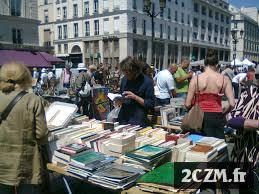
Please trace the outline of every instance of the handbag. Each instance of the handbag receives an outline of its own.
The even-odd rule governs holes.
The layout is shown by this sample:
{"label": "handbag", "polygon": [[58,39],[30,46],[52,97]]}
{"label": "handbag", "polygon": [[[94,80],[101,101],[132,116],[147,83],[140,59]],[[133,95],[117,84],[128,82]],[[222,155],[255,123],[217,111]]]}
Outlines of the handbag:
{"label": "handbag", "polygon": [[0,125],[4,119],[5,121],[6,119],[13,108],[20,99],[26,94],[28,93],[25,91],[21,91],[21,92],[17,94],[15,98],[11,101],[5,109],[0,115]]}
{"label": "handbag", "polygon": [[198,75],[197,77],[197,86],[195,92],[195,101],[193,106],[190,110],[184,117],[182,121],[181,128],[182,130],[187,131],[193,131],[193,130],[197,132],[201,131],[203,123],[204,113],[199,104],[199,92]]}

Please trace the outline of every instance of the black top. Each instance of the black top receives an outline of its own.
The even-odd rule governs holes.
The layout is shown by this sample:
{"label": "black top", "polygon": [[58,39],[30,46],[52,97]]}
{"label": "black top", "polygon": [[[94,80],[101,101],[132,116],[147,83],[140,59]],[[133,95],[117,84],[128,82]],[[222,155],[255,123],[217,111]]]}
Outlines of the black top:
{"label": "black top", "polygon": [[122,124],[130,124],[135,125],[146,126],[148,125],[147,120],[147,118],[148,110],[153,109],[155,104],[155,98],[154,91],[153,82],[150,78],[143,74],[141,74],[134,80],[127,80],[126,76],[122,80],[120,90],[121,94],[125,91],[130,91],[136,95],[144,99],[144,106],[140,105],[137,101],[131,99],[127,99],[123,104],[120,111],[118,118],[118,121]]}

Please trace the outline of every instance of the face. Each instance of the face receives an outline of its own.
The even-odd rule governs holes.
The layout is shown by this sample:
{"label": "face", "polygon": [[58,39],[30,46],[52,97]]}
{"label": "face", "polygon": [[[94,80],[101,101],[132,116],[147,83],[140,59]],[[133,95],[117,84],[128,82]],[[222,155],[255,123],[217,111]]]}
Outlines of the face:
{"label": "face", "polygon": [[171,70],[172,74],[176,73],[178,68],[177,66],[173,66],[172,68],[171,66]]}
{"label": "face", "polygon": [[187,69],[189,67],[190,63],[190,61],[188,60],[184,60],[182,63],[182,67],[185,69]]}

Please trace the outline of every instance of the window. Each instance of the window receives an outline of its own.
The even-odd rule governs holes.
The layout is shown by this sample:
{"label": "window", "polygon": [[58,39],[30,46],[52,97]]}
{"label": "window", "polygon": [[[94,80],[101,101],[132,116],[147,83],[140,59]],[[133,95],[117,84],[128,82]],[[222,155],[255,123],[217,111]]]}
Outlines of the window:
{"label": "window", "polygon": [[190,25],[190,15],[188,15],[187,22],[188,25]]}
{"label": "window", "polygon": [[114,10],[120,10],[120,2],[121,4],[120,0],[114,0],[113,2]]}
{"label": "window", "polygon": [[[99,9],[99,5],[98,0],[94,0],[94,12],[97,13]],[[98,24],[99,24],[99,23],[98,22]]]}
{"label": "window", "polygon": [[198,13],[199,11],[199,7],[198,3],[194,3],[194,12]]}
{"label": "window", "polygon": [[65,39],[67,39],[67,25],[63,25],[64,40]]}
{"label": "window", "polygon": [[190,33],[188,29],[187,34],[187,43],[189,43],[190,39]]}
{"label": "window", "polygon": [[103,10],[107,12],[108,10],[109,12],[109,0],[103,0]]}
{"label": "window", "polygon": [[168,31],[167,36],[170,41],[171,33],[171,29],[169,25],[168,27]]}
{"label": "window", "polygon": [[237,22],[234,22],[234,28],[237,28]]}
{"label": "window", "polygon": [[229,24],[230,22],[229,18],[230,17],[226,16],[226,24]]}
{"label": "window", "polygon": [[160,38],[163,38],[163,24],[160,24]]}
{"label": "window", "polygon": [[217,12],[215,12],[215,19],[218,20],[219,20],[219,13]]}
{"label": "window", "polygon": [[212,23],[208,23],[208,31],[210,31],[211,33],[212,29]]}
{"label": "window", "polygon": [[134,16],[132,19],[132,27],[133,33],[136,33],[137,32],[136,19]]}
{"label": "window", "polygon": [[137,8],[137,1],[135,0],[133,0],[133,5],[132,6],[134,7],[132,7],[135,11]]}
{"label": "window", "polygon": [[223,40],[224,39],[220,38],[220,44],[223,44]]}
{"label": "window", "polygon": [[10,4],[11,14],[13,16],[21,16],[21,2],[23,1],[19,0],[10,0]]}
{"label": "window", "polygon": [[114,32],[117,33],[120,31],[120,22],[119,24],[120,20],[120,18],[121,17],[118,16],[114,17]]}
{"label": "window", "polygon": [[202,20],[201,23],[201,28],[204,29],[206,28],[205,20]]}
{"label": "window", "polygon": [[181,23],[184,23],[184,13],[181,13]]}
{"label": "window", "polygon": [[178,19],[178,13],[179,12],[175,11],[175,20],[177,23]]}
{"label": "window", "polygon": [[182,3],[182,7],[184,7],[185,6],[183,1]]}
{"label": "window", "polygon": [[48,4],[48,0],[44,0],[44,5],[47,5]]}
{"label": "window", "polygon": [[16,44],[23,44],[22,35],[22,30],[18,29],[14,29],[16,28],[12,29],[12,33],[13,43]]}
{"label": "window", "polygon": [[209,35],[208,37],[208,41],[211,42],[211,36]]}
{"label": "window", "polygon": [[73,6],[73,17],[78,17],[78,6],[79,5],[75,4]]}
{"label": "window", "polygon": [[224,27],[221,26],[220,29],[220,34],[223,35],[224,33]]}
{"label": "window", "polygon": [[49,22],[48,10],[44,10],[44,22],[47,23]]}
{"label": "window", "polygon": [[74,37],[77,38],[78,36],[78,23],[74,23]]}
{"label": "window", "polygon": [[62,26],[58,26],[58,39],[62,39]]}
{"label": "window", "polygon": [[143,35],[146,35],[146,20],[143,20]]}
{"label": "window", "polygon": [[194,27],[198,27],[198,19],[196,18],[194,18],[193,23]]}
{"label": "window", "polygon": [[205,36],[204,34],[203,34],[201,34],[201,40],[203,40],[204,42]]}
{"label": "window", "polygon": [[64,44],[64,53],[68,53],[68,44]]}
{"label": "window", "polygon": [[89,14],[89,1],[85,1],[87,2],[84,2],[84,14],[87,15]]}
{"label": "window", "polygon": [[198,36],[197,32],[193,32],[193,39],[197,39],[197,35]]}
{"label": "window", "polygon": [[183,42],[184,36],[184,30],[182,28],[181,35],[181,42]]}
{"label": "window", "polygon": [[214,29],[216,34],[217,32],[218,34],[218,25],[215,25]]}
{"label": "window", "polygon": [[228,43],[228,40],[225,40],[225,44],[227,47]]}
{"label": "window", "polygon": [[63,7],[63,19],[67,19],[67,8],[65,7]]}
{"label": "window", "polygon": [[225,32],[226,36],[229,36],[229,29],[227,28],[226,27]]}
{"label": "window", "polygon": [[202,15],[206,15],[206,7],[204,6],[202,6]]}
{"label": "window", "polygon": [[214,42],[217,43],[217,37],[214,37]]}
{"label": "window", "polygon": [[59,8],[57,8],[57,20],[60,20],[61,18],[61,9]]}
{"label": "window", "polygon": [[94,35],[99,35],[99,20],[94,20]]}
{"label": "window", "polygon": [[90,36],[90,26],[89,21],[86,21],[85,24],[85,36]]}
{"label": "window", "polygon": [[61,51],[61,44],[58,44],[58,52],[60,55]]}
{"label": "window", "polygon": [[104,18],[103,25],[104,30],[103,28],[104,31],[104,34],[109,34],[109,18]]}
{"label": "window", "polygon": [[210,8],[209,10],[209,17],[212,18],[213,18],[213,12]]}
{"label": "window", "polygon": [[170,21],[171,17],[171,10],[172,9],[168,8],[168,18]]}
{"label": "window", "polygon": [[178,5],[178,0],[175,0],[175,4]]}
{"label": "window", "polygon": [[164,11],[161,7],[160,9],[160,17],[163,18],[164,16]]}
{"label": "window", "polygon": [[223,14],[221,14],[221,22],[224,22],[224,18],[225,18]]}
{"label": "window", "polygon": [[175,28],[175,37],[174,35],[175,41],[177,41],[178,34],[178,30],[179,29]]}

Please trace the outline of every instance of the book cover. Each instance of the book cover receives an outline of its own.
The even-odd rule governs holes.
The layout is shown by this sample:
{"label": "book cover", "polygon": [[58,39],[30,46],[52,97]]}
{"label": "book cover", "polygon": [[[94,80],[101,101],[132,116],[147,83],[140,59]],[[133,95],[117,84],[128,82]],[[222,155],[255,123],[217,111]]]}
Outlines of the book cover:
{"label": "book cover", "polygon": [[61,148],[61,150],[66,151],[64,152],[74,153],[78,153],[84,150],[91,149],[89,148],[84,144],[74,143],[67,145]]}
{"label": "book cover", "polygon": [[73,162],[84,166],[95,161],[102,160],[105,158],[105,155],[101,153],[90,150],[86,150],[88,151],[82,152],[82,153],[71,158],[72,163]]}

